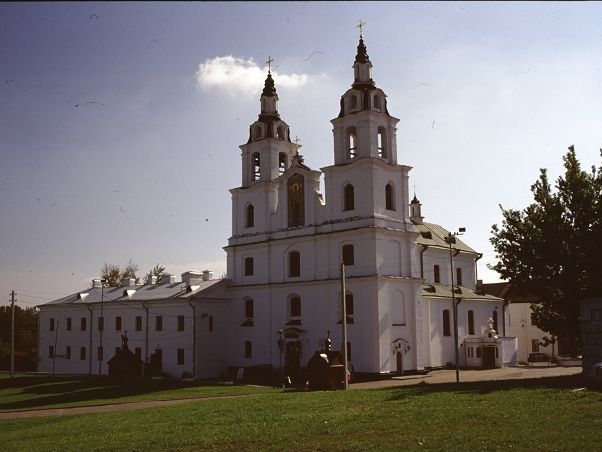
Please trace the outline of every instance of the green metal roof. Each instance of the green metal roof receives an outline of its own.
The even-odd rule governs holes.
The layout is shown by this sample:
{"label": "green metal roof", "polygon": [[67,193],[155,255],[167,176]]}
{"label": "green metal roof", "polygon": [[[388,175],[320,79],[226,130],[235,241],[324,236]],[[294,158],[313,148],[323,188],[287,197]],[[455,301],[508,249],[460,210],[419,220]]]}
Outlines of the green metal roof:
{"label": "green metal roof", "polygon": [[[462,298],[462,300],[500,302],[504,299],[479,291],[477,291],[464,287],[458,286],[454,286],[456,298]],[[425,284],[422,288],[422,298],[432,298],[439,299],[437,298],[451,299],[452,297],[451,286],[438,284]]]}
{"label": "green metal roof", "polygon": [[[417,231],[421,234],[416,241],[417,244],[449,249],[448,243],[446,243],[444,238],[449,235],[449,231],[442,227],[442,226],[430,223],[424,223],[422,224],[413,224]],[[455,237],[456,243],[451,245],[455,249],[465,253],[479,254],[479,253],[464,243],[457,236]]]}

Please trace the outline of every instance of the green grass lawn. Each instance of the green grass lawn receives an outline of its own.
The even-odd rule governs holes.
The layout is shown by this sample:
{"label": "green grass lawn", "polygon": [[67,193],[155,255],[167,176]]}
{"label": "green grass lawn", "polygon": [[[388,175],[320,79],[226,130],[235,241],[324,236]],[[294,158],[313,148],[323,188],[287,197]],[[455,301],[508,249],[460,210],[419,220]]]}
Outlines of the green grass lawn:
{"label": "green grass lawn", "polygon": [[421,385],[396,389],[339,391],[335,392],[276,392],[240,398],[204,400],[177,405],[120,412],[35,418],[0,422],[0,447],[4,450],[177,450],[181,451],[205,449],[222,450],[447,450],[602,450],[602,393],[594,390],[573,391],[579,383],[577,379],[563,377],[536,381],[520,381],[432,385]]}
{"label": "green grass lawn", "polygon": [[275,391],[271,388],[247,386],[221,386],[175,380],[154,380],[139,378],[118,377],[70,376],[56,377],[36,375],[23,375],[10,378],[5,374],[0,377],[0,412],[6,411],[96,405],[148,400],[162,400],[248,394]]}

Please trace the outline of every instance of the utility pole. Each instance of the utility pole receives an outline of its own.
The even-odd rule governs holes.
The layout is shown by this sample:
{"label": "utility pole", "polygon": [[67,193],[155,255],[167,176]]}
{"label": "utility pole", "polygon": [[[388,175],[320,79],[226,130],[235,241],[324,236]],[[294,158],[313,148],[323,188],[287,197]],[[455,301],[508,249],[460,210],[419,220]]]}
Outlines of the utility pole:
{"label": "utility pole", "polygon": [[14,332],[15,328],[14,313],[14,306],[16,293],[13,289],[11,292],[11,377],[14,377],[14,355],[15,353],[14,348],[15,336]]}
{"label": "utility pole", "polygon": [[347,374],[348,370],[348,358],[347,335],[347,320],[346,297],[345,263],[341,263],[341,284],[342,322],[343,344],[343,360],[344,368],[343,372],[344,384],[344,389],[347,390],[348,388],[348,378]]}

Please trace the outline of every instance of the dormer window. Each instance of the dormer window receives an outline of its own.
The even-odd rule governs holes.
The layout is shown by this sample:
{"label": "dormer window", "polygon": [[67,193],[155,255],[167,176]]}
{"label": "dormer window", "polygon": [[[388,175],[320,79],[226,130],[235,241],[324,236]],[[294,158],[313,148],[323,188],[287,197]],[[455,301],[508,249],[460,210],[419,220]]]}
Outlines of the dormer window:
{"label": "dormer window", "polygon": [[260,164],[260,157],[259,153],[254,153],[251,158],[252,162],[252,180],[255,181],[259,180],[261,175]]}
{"label": "dormer window", "polygon": [[374,109],[381,110],[382,110],[382,100],[380,96],[379,95],[375,95],[374,98]]}
{"label": "dormer window", "polygon": [[358,108],[358,100],[356,95],[352,95],[350,98],[350,111],[352,112],[357,110]]}

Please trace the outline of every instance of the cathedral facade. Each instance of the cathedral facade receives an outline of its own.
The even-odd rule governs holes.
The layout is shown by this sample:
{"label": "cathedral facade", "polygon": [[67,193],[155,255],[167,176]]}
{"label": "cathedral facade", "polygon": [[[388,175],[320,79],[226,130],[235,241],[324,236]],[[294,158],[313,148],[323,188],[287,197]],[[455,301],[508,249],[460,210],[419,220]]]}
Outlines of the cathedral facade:
{"label": "cathedral facade", "polygon": [[[205,276],[199,280],[189,271],[178,286],[165,286],[165,299],[148,299],[147,285],[116,291],[109,301],[102,300],[104,317],[116,309],[125,317],[128,307],[144,305],[147,313],[129,342],[141,342],[139,356],[146,361],[151,352],[176,347],[177,353],[162,351],[165,370],[177,376],[184,367],[197,377],[215,376],[229,367],[262,367],[293,370],[303,367],[329,336],[335,349],[342,350],[342,321],[346,322],[348,334],[348,357],[357,373],[393,373],[445,366],[455,362],[452,298],[457,302],[460,364],[498,366],[512,364],[516,354],[516,339],[503,337],[505,308],[503,300],[476,290],[476,264],[481,255],[441,226],[423,222],[421,205],[415,195],[410,203],[409,166],[398,163],[396,136],[398,119],[389,114],[386,95],[372,80],[372,64],[361,36],[354,61],[352,86],[340,98],[340,113],[333,121],[333,165],[316,170],[305,165],[299,144],[292,141],[289,125],[279,116],[276,86],[269,71],[260,100],[260,115],[250,126],[247,142],[241,146],[241,186],[232,189],[232,234],[225,249],[227,256],[227,279],[216,282]],[[57,309],[88,309],[92,328],[92,309],[98,310],[98,295],[78,303],[76,295],[41,306],[40,351],[52,343],[44,323],[58,318]],[[173,312],[190,325],[175,346],[154,339],[152,317]],[[346,287],[344,296],[347,318],[342,315],[341,264],[345,265]],[[95,350],[97,334],[90,332],[89,349]],[[42,356],[40,366],[47,370],[51,360]],[[324,192],[320,194],[320,178],[324,176]]]}

